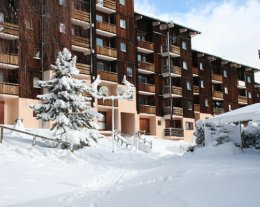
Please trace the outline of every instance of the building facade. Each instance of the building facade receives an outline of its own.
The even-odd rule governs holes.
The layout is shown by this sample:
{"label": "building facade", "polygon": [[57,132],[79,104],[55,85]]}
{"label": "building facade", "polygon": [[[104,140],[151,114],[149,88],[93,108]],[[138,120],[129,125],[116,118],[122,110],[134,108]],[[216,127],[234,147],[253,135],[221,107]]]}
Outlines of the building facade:
{"label": "building facade", "polygon": [[[251,104],[260,102],[260,86],[254,82],[254,74],[257,69],[209,54],[192,49],[192,37],[200,32],[172,22],[166,22],[134,12],[134,0],[5,0],[1,0],[0,10],[0,124],[13,124],[15,119],[23,118],[26,127],[48,127],[48,125],[36,120],[28,104],[40,102],[35,98],[39,94],[44,93],[36,84],[38,80],[49,79],[52,74],[50,67],[54,62],[59,51],[66,47],[77,57],[77,67],[80,72],[79,79],[86,79],[89,85],[99,74],[102,80],[101,84],[108,87],[111,95],[116,93],[116,89],[121,84],[124,74],[135,87],[135,95],[131,101],[123,100],[115,103],[115,128],[127,134],[133,134],[139,130],[144,130],[149,134],[168,139],[191,141],[196,119],[203,119]],[[93,100],[92,106],[104,115],[104,119],[97,120],[102,132],[107,135],[111,134],[111,107],[112,103],[108,100]]]}

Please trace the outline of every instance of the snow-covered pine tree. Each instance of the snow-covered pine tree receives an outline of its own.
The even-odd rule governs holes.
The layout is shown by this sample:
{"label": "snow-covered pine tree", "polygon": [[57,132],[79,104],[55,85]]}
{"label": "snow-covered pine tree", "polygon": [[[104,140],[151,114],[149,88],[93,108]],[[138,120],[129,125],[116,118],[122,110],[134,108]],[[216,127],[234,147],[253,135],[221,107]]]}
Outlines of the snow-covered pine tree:
{"label": "snow-covered pine tree", "polygon": [[[39,81],[38,84],[41,88],[45,88],[49,91],[45,94],[36,96],[44,103],[29,106],[33,109],[37,116],[37,119],[44,121],[42,122],[52,121],[54,122],[51,129],[55,131],[54,135],[62,135],[72,130],[81,131],[85,129],[96,129],[96,128],[93,122],[93,117],[98,117],[102,116],[89,106],[90,98],[83,96],[83,93],[87,91],[88,89],[84,80],[79,80],[74,78],[80,73],[76,67],[76,56],[71,57],[73,56],[68,49],[64,48],[62,52],[59,52],[56,60],[55,65],[50,65],[53,71],[53,75],[51,79],[46,81]],[[86,140],[80,140],[90,142],[89,138],[96,140],[97,137],[96,134],[88,131],[84,133],[92,137],[85,137]]]}
{"label": "snow-covered pine tree", "polygon": [[202,147],[205,146],[205,141],[204,128],[204,124],[202,120],[198,120],[197,122],[196,120],[196,129],[194,133],[195,138],[195,142],[198,147]]}

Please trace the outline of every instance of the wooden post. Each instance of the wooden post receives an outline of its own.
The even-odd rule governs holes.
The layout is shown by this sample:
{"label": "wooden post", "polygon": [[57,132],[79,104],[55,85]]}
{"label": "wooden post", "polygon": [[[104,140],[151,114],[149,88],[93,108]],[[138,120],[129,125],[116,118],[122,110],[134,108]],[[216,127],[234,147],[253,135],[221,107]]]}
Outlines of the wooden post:
{"label": "wooden post", "polygon": [[1,143],[2,143],[3,137],[3,128],[1,127],[0,142]]}
{"label": "wooden post", "polygon": [[33,137],[32,146],[35,146],[36,140],[36,136]]}

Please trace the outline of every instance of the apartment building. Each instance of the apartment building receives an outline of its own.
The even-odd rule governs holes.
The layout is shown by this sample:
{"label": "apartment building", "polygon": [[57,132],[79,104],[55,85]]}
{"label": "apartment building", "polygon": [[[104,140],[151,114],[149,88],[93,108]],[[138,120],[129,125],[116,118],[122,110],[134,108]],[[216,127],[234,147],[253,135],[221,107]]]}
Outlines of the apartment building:
{"label": "apartment building", "polygon": [[[193,29],[171,22],[166,22],[134,12],[134,0],[23,0],[1,0],[0,10],[0,124],[13,124],[16,118],[23,118],[26,127],[48,127],[48,125],[36,120],[31,109],[27,106],[31,103],[37,103],[36,95],[44,92],[35,84],[38,80],[51,78],[50,64],[54,63],[58,51],[65,47],[71,50],[73,54],[77,56],[77,67],[80,71],[78,78],[86,80],[90,84],[99,74],[102,80],[101,86],[107,86],[111,95],[116,94],[117,87],[120,86],[124,75],[135,85],[135,95],[131,101],[124,100],[115,102],[115,128],[127,134],[133,134],[140,129],[149,134],[168,139],[191,141],[196,119],[203,119],[250,104],[260,102],[260,85],[254,82],[254,73],[257,69],[199,51],[192,50],[192,37],[201,33]],[[105,117],[97,121],[103,133],[107,135],[111,134],[112,103],[108,100],[93,100],[92,105]]]}

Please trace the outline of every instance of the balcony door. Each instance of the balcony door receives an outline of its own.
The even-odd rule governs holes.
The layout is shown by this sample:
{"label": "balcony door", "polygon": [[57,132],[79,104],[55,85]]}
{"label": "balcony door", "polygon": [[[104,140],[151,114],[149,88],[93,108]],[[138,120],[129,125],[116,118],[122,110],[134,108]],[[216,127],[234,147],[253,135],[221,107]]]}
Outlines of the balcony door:
{"label": "balcony door", "polygon": [[150,120],[148,119],[141,118],[140,121],[140,130],[145,131],[145,134],[150,134]]}
{"label": "balcony door", "polygon": [[4,124],[4,102],[2,101],[0,101],[0,124]]}

